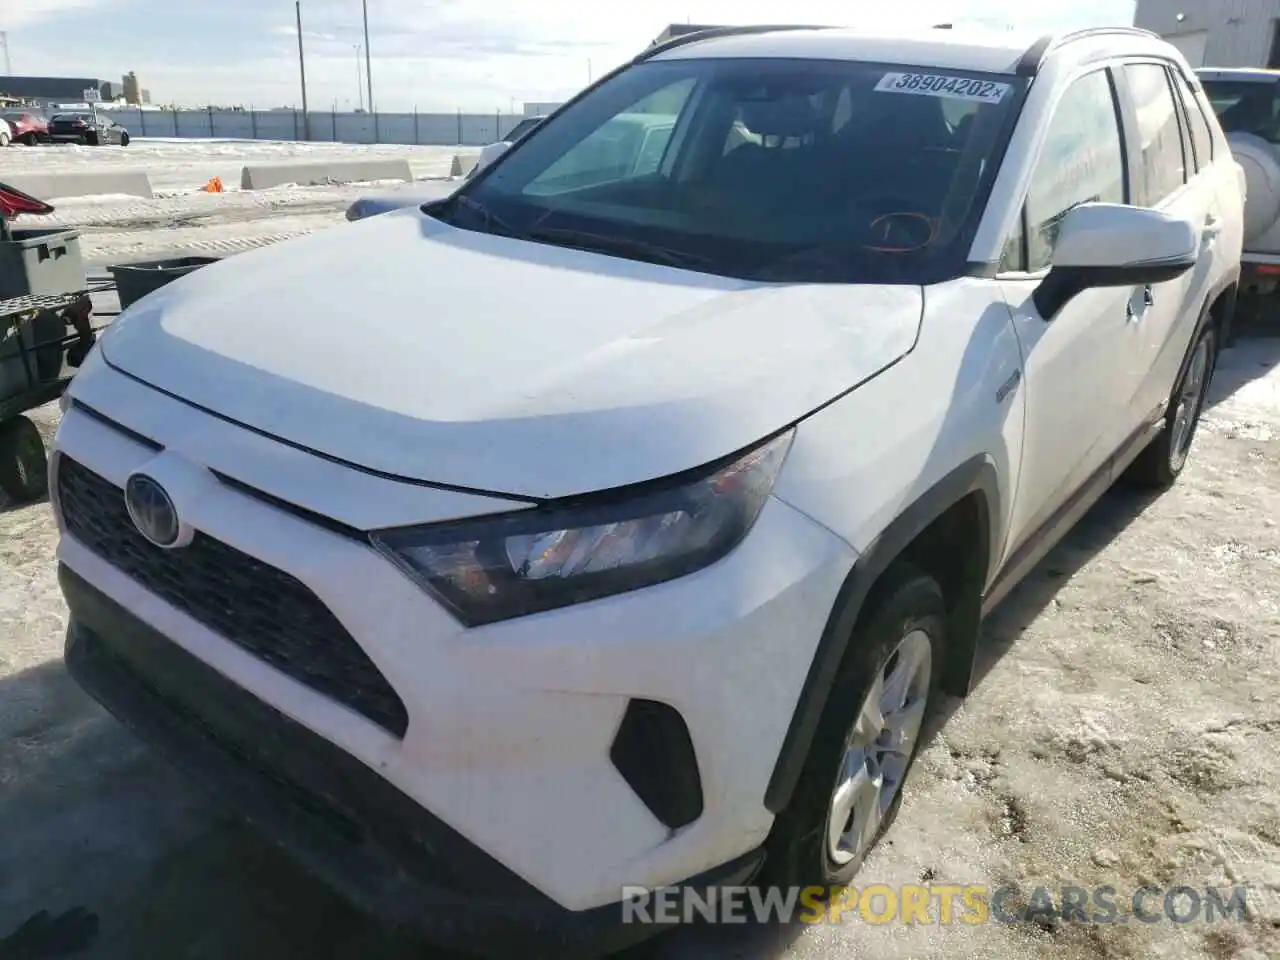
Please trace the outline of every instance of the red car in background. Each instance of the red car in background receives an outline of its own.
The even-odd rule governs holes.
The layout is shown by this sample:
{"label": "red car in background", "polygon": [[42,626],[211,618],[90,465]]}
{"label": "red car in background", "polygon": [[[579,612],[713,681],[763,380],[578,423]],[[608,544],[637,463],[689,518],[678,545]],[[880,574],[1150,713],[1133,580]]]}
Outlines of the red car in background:
{"label": "red car in background", "polygon": [[47,142],[49,138],[48,121],[41,115],[25,110],[5,110],[0,112],[0,118],[7,121],[12,131],[12,142],[33,146],[40,142]]}

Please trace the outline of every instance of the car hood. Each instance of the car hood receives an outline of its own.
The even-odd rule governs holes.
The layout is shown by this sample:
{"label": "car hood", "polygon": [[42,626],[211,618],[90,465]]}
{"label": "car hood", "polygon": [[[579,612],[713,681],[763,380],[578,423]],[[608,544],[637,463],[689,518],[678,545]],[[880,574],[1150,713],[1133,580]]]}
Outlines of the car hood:
{"label": "car hood", "polygon": [[407,209],[240,255],[197,270],[137,302],[110,327],[101,344],[104,359],[119,371],[235,422],[336,459],[384,474],[527,498],[556,498],[640,482],[690,469],[752,445],[865,381],[911,350],[919,329],[923,291],[913,286],[764,284],[734,280],[455,228]]}

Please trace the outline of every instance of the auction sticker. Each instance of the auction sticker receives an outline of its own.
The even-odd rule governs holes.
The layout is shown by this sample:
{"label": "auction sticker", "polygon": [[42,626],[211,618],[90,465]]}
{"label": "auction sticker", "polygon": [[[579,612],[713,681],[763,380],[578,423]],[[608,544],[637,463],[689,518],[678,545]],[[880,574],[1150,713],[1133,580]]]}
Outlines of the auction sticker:
{"label": "auction sticker", "polygon": [[999,103],[1011,88],[1009,84],[990,81],[942,75],[895,72],[884,75],[874,89],[878,92],[891,92],[987,103]]}

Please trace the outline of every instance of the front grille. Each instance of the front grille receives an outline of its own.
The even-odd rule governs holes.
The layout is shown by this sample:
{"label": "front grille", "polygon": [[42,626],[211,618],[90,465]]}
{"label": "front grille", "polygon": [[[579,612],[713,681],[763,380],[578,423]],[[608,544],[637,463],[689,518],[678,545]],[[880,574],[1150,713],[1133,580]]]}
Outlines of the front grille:
{"label": "front grille", "polygon": [[70,458],[61,455],[57,467],[58,497],[68,532],[97,555],[175,607],[283,673],[359,713],[401,738],[407,729],[407,713],[403,703],[380,672],[330,610],[300,581],[272,566],[198,531],[191,545],[177,550],[161,550],[143,537],[129,517],[121,489]]}

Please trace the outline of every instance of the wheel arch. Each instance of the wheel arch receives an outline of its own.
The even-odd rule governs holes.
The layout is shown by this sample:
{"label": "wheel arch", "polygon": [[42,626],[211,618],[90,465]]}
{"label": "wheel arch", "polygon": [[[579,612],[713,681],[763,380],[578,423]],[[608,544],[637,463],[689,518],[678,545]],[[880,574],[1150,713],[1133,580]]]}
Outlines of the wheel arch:
{"label": "wheel arch", "polygon": [[963,554],[964,588],[948,595],[949,619],[948,653],[943,676],[944,687],[962,694],[967,693],[980,618],[982,593],[989,580],[1002,538],[1003,508],[998,475],[992,458],[984,454],[972,457],[948,473],[896,516],[860,555],[841,588],[813,658],[764,796],[765,807],[777,815],[789,805],[820,718],[855,630],[869,607],[878,582],[896,561],[911,558],[913,547],[926,543],[931,532],[939,530],[956,510],[971,512],[978,535],[973,540],[973,551]]}

